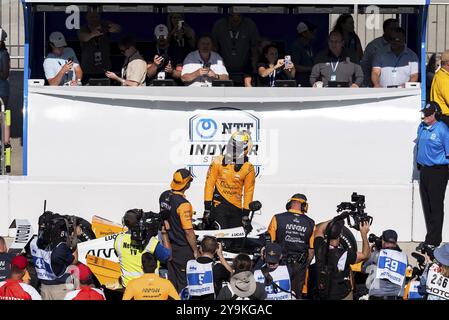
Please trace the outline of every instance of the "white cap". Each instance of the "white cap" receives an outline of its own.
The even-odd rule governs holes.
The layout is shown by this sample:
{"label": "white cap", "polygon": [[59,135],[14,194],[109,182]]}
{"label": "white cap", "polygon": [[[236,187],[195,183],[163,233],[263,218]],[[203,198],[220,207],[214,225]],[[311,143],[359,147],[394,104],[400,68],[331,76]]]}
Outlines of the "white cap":
{"label": "white cap", "polygon": [[304,32],[309,30],[308,26],[303,22],[300,22],[297,26],[297,32],[300,34]]}
{"label": "white cap", "polygon": [[0,41],[2,41],[2,42],[6,40],[7,36],[7,34],[5,30],[3,30],[0,26]]}
{"label": "white cap", "polygon": [[60,32],[52,32],[50,35],[49,40],[54,46],[58,48],[67,46],[67,44],[64,35]]}
{"label": "white cap", "polygon": [[167,39],[169,32],[167,26],[163,24],[160,24],[155,27],[154,32],[156,39],[160,39],[158,38],[163,37],[166,39]]}

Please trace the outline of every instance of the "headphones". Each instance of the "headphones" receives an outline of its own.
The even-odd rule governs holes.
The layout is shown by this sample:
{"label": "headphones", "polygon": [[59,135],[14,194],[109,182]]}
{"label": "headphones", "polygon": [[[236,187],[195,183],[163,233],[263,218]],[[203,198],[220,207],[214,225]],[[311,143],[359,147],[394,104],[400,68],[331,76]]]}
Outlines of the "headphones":
{"label": "headphones", "polygon": [[429,101],[426,106],[427,107],[429,105],[434,107],[435,111],[435,118],[438,122],[439,121],[442,119],[442,112],[441,108],[437,102],[433,101]]}
{"label": "headphones", "polygon": [[303,213],[307,213],[308,209],[308,205],[306,196],[302,194],[296,194],[291,198],[290,198],[286,205],[286,210],[290,210],[292,206],[292,202],[295,201],[297,201],[301,203],[301,210]]}

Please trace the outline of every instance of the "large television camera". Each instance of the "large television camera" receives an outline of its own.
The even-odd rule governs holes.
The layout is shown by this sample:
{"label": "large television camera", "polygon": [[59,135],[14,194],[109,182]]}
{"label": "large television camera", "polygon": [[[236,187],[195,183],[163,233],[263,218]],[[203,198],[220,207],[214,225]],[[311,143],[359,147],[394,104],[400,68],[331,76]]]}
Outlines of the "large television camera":
{"label": "large television camera", "polygon": [[148,243],[150,241],[151,237],[156,236],[161,229],[163,221],[167,218],[165,210],[159,213],[150,211],[145,213],[143,210],[134,210],[137,215],[137,221],[136,225],[130,228],[131,236],[131,240],[134,246],[135,246],[142,250]]}
{"label": "large television camera", "polygon": [[80,226],[80,222],[76,216],[63,215],[50,211],[46,211],[39,217],[38,240],[38,246],[42,249],[54,249],[59,243],[64,242],[71,248],[74,249],[78,241],[78,232],[77,227]]}
{"label": "large television camera", "polygon": [[374,219],[365,212],[365,195],[359,195],[354,191],[351,196],[351,202],[341,202],[337,207],[337,212],[343,214],[347,213],[347,222],[350,227],[359,230],[359,225],[363,222],[367,222],[371,225]]}

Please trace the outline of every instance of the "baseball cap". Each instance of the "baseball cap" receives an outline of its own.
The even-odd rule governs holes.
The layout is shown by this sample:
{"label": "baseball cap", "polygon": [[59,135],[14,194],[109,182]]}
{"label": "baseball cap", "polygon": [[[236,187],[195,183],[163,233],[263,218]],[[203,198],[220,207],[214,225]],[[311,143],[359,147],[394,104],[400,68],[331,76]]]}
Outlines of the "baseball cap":
{"label": "baseball cap", "polygon": [[444,51],[441,55],[441,61],[448,62],[449,60],[449,50]]}
{"label": "baseball cap", "polygon": [[304,32],[309,30],[309,28],[307,24],[303,22],[299,22],[299,24],[297,26],[297,32],[300,34]]}
{"label": "baseball cap", "polygon": [[183,169],[179,169],[174,173],[172,182],[171,183],[171,189],[177,191],[182,190],[189,182],[193,180],[193,178],[189,170],[182,168]]}
{"label": "baseball cap", "polygon": [[390,230],[385,230],[382,234],[382,240],[389,243],[396,243],[398,238],[398,237],[397,233],[393,230],[389,229]]}
{"label": "baseball cap", "polygon": [[19,269],[23,270],[27,267],[28,263],[27,259],[23,256],[21,255],[17,255],[19,256],[15,256],[11,261],[11,267],[15,267]]}
{"label": "baseball cap", "polygon": [[67,46],[67,44],[64,35],[60,32],[52,32],[50,35],[49,40],[54,46],[58,48]]}
{"label": "baseball cap", "polygon": [[2,42],[6,40],[7,36],[7,34],[5,30],[0,27],[0,41],[2,41]]}
{"label": "baseball cap", "polygon": [[276,243],[270,243],[266,245],[265,250],[265,260],[267,263],[271,263],[276,264],[274,263],[279,263],[281,257],[282,251],[282,249],[280,245]]}
{"label": "baseball cap", "polygon": [[437,247],[434,251],[434,256],[437,261],[446,266],[449,266],[449,245],[448,243],[440,245],[438,248]]}
{"label": "baseball cap", "polygon": [[80,263],[77,264],[77,265],[79,273],[78,277],[80,281],[87,281],[91,280],[92,276],[92,272],[89,267],[84,264]]}
{"label": "baseball cap", "polygon": [[156,26],[154,30],[154,34],[156,38],[157,39],[159,39],[161,37],[167,39],[169,32],[167,26],[163,24],[160,24]]}
{"label": "baseball cap", "polygon": [[307,202],[307,198],[304,194],[296,193],[298,194],[294,194],[289,200],[290,201],[296,201],[303,202]]}
{"label": "baseball cap", "polygon": [[440,111],[440,108],[437,102],[432,101],[428,103],[427,103],[421,111],[426,117],[431,115],[435,113]]}

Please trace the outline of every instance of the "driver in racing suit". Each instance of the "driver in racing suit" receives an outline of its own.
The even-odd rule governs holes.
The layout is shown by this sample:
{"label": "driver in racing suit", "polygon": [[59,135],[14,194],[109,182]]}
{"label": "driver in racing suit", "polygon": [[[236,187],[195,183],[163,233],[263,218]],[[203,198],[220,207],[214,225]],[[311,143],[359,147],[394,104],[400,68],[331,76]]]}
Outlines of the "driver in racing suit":
{"label": "driver in racing suit", "polygon": [[204,201],[205,209],[203,220],[206,226],[216,229],[221,229],[238,227],[243,226],[250,229],[248,216],[250,211],[249,205],[253,198],[254,187],[255,183],[255,174],[254,167],[249,161],[248,154],[252,147],[252,143],[249,131],[244,130],[233,133],[227,145],[225,154],[214,158],[209,168],[205,184]]}

